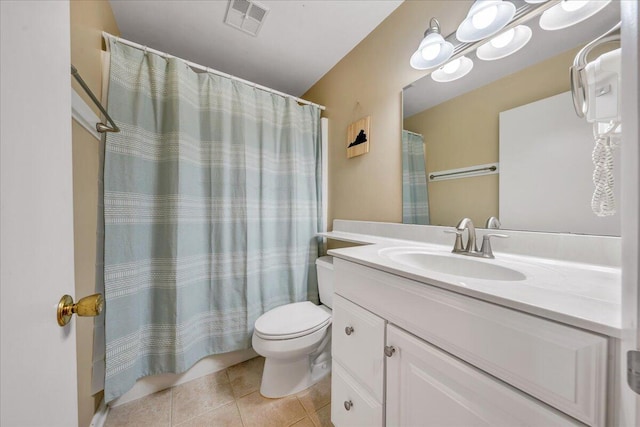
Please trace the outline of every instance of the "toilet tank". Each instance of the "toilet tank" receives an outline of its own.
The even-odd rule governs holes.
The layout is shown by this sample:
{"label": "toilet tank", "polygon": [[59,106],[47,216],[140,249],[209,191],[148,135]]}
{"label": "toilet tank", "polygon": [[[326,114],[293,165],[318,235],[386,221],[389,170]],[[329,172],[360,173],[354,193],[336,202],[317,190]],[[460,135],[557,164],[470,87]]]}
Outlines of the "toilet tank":
{"label": "toilet tank", "polygon": [[320,302],[327,307],[332,308],[332,297],[334,290],[334,276],[333,257],[329,256],[322,256],[316,260],[318,286]]}

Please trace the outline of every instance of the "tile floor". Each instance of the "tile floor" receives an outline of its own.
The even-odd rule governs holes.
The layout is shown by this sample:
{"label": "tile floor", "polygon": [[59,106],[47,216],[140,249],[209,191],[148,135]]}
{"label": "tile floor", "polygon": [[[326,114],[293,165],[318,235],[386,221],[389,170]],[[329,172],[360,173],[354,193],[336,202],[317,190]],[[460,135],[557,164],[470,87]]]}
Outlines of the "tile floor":
{"label": "tile floor", "polygon": [[261,396],[259,390],[265,358],[257,357],[224,370],[156,393],[146,397],[111,409],[107,418],[106,427],[170,427],[174,426],[185,427],[223,426],[236,427],[289,427],[331,427],[330,416],[330,375],[314,386],[293,396],[277,399],[268,399]]}

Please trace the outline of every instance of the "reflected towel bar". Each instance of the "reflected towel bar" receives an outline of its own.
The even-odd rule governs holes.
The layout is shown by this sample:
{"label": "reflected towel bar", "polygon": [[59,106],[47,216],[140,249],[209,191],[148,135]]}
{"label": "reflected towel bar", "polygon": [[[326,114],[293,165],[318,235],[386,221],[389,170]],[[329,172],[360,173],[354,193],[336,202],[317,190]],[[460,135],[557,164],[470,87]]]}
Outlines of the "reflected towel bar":
{"label": "reflected towel bar", "polygon": [[441,178],[449,176],[460,175],[465,175],[470,173],[486,171],[490,171],[492,172],[497,170],[497,166],[494,165],[492,166],[483,167],[471,169],[466,169],[453,172],[437,174],[430,174],[429,177],[430,180]]}
{"label": "reflected towel bar", "polygon": [[80,85],[105,117],[111,126],[100,122],[96,124],[96,129],[99,133],[110,132],[120,132],[119,128],[108,114],[105,109],[79,74],[77,69],[71,64],[71,73]]}

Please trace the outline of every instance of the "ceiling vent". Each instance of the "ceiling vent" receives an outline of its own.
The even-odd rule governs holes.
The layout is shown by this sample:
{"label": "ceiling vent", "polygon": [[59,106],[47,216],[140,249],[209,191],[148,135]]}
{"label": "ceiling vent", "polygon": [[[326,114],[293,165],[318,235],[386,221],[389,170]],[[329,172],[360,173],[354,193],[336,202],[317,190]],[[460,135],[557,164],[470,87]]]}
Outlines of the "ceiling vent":
{"label": "ceiling vent", "polygon": [[226,16],[224,22],[229,25],[253,36],[257,36],[269,11],[266,7],[256,2],[248,0],[230,0]]}

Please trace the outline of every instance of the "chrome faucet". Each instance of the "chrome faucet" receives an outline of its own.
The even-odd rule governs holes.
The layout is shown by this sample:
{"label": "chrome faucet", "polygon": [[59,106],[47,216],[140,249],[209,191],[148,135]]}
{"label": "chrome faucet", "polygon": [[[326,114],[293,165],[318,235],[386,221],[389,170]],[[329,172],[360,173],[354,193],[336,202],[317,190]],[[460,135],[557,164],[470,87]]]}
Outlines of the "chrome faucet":
{"label": "chrome faucet", "polygon": [[[471,219],[467,218],[463,218],[458,224],[454,230],[445,230],[445,232],[457,234],[452,253],[493,259],[494,257],[490,243],[490,237],[508,238],[508,235],[495,233],[488,233],[484,235],[482,245],[479,252],[476,245],[476,236],[475,227]],[[467,243],[464,246],[461,239],[465,229],[468,231]]]}

